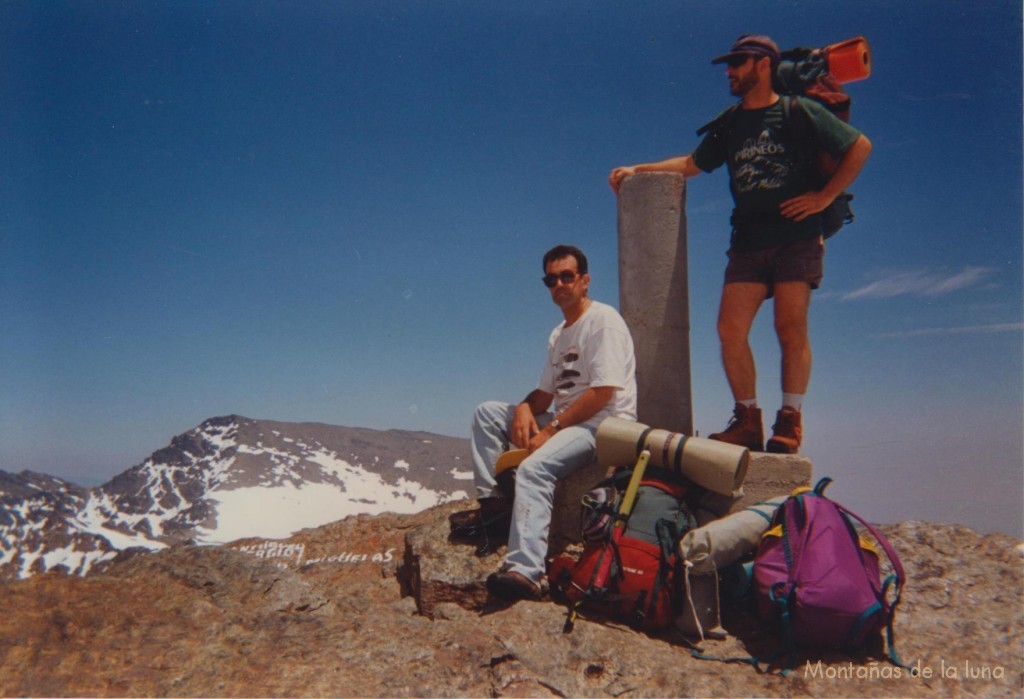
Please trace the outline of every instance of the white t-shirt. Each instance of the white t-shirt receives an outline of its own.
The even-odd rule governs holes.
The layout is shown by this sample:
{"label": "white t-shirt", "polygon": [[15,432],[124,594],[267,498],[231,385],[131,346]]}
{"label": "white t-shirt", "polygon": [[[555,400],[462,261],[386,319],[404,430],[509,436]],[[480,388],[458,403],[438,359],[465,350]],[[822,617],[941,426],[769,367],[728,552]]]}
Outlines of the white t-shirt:
{"label": "white t-shirt", "polygon": [[571,405],[589,388],[611,386],[617,389],[607,404],[584,424],[596,426],[604,419],[611,416],[635,420],[637,397],[634,348],[629,330],[619,313],[609,305],[593,301],[582,316],[568,328],[564,321],[552,331],[548,344],[548,358],[538,388],[555,396],[554,407],[556,414]]}

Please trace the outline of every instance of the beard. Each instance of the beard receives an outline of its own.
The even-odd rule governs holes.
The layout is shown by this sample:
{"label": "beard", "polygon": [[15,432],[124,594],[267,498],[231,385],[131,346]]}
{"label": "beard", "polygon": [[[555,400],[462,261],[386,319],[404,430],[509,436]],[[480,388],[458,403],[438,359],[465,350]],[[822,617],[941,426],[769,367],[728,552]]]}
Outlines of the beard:
{"label": "beard", "polygon": [[730,81],[730,93],[734,96],[741,98],[757,84],[758,76],[752,71],[742,76]]}

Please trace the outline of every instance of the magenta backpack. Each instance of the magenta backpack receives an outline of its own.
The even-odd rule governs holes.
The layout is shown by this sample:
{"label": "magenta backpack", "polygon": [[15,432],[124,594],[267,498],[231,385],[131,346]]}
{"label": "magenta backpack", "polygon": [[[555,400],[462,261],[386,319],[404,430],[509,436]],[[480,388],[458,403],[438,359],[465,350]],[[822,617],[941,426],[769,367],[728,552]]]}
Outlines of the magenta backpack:
{"label": "magenta backpack", "polygon": [[[793,646],[849,650],[859,646],[885,629],[888,657],[894,664],[905,667],[896,656],[893,635],[894,614],[905,580],[903,568],[891,544],[874,527],[823,494],[831,479],[822,477],[813,490],[797,491],[777,509],[771,527],[762,539],[754,559],[753,574],[754,593],[760,616],[767,620],[780,620],[792,663]],[[859,535],[853,520],[860,522],[884,550],[893,571],[883,582],[881,578],[879,554],[871,542]]]}

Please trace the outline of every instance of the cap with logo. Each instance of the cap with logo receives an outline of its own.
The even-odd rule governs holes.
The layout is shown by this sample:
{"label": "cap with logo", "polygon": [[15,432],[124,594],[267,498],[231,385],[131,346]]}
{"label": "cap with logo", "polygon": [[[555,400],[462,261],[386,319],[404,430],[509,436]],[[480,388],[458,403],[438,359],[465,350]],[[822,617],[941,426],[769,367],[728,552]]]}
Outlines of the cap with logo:
{"label": "cap with logo", "polygon": [[710,63],[715,64],[725,63],[736,56],[752,56],[756,58],[769,57],[774,65],[780,61],[780,53],[776,44],[770,37],[763,35],[746,34],[740,36],[732,46],[729,52],[713,59]]}

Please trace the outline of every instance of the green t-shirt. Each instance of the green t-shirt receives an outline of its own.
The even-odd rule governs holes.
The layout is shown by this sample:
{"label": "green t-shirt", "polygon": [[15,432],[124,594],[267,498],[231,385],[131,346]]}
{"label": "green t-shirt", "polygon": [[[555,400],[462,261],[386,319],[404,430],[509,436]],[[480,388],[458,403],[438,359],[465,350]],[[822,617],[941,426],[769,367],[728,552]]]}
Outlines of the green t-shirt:
{"label": "green t-shirt", "polygon": [[[820,218],[817,214],[799,222],[790,221],[778,212],[782,202],[816,188],[813,175],[798,156],[796,144],[790,143],[783,125],[783,108],[781,99],[770,107],[754,110],[736,109],[724,138],[717,138],[713,129],[693,152],[694,163],[703,171],[710,172],[727,163],[730,176],[730,187],[734,201],[732,245],[741,249],[762,249],[821,236]],[[803,107],[809,119],[801,119],[797,124],[811,124],[815,130],[813,141],[837,159],[860,137],[860,132],[834,115],[815,100],[798,98],[802,105],[791,104],[791,123],[798,118],[792,113]]]}

